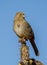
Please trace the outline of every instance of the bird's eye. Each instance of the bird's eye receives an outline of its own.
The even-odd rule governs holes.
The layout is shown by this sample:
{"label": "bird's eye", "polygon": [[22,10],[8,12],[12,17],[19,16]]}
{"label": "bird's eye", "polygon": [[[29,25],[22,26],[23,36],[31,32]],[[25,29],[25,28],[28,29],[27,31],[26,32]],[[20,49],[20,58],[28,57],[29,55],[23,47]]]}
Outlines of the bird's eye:
{"label": "bird's eye", "polygon": [[24,16],[24,13],[23,14]]}

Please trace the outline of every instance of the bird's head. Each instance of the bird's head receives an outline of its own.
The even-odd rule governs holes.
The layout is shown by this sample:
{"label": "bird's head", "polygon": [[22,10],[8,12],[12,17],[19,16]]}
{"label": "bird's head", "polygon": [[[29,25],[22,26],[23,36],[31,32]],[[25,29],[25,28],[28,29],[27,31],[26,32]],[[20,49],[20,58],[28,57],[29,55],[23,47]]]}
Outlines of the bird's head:
{"label": "bird's head", "polygon": [[25,18],[25,14],[22,12],[17,12],[15,18],[16,19],[24,19]]}

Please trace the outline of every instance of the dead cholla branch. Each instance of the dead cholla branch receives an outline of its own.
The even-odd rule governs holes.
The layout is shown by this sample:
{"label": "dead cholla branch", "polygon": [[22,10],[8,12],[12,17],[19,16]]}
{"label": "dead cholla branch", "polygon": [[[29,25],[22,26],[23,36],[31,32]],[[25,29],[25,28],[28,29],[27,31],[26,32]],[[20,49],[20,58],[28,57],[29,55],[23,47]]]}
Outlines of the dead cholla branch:
{"label": "dead cholla branch", "polygon": [[34,60],[28,60],[28,64],[24,64],[23,62],[20,62],[19,65],[44,65],[44,64],[37,60],[33,61]]}
{"label": "dead cholla branch", "polygon": [[20,65],[42,65],[44,64],[39,61],[31,58],[29,58],[29,48],[26,44],[26,42],[21,42],[21,51],[20,49],[21,56],[21,60],[19,64]]}

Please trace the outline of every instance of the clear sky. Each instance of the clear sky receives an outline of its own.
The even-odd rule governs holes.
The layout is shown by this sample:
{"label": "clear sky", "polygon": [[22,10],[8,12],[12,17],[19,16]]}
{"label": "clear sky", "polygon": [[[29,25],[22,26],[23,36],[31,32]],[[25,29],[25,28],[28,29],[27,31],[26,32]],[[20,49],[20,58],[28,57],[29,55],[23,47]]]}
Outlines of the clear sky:
{"label": "clear sky", "polygon": [[32,27],[34,31],[35,37],[35,41],[40,53],[40,56],[38,57],[36,57],[30,43],[29,42],[28,40],[27,45],[29,46],[29,50],[30,56],[31,58],[35,58],[35,59],[39,60],[45,64],[43,65],[47,65],[47,0],[0,0],[0,65],[18,65],[18,63],[20,60],[20,46],[21,46],[19,42],[18,44],[18,38],[14,32],[13,29],[13,23],[14,17],[16,13],[16,12],[20,11],[24,12],[26,16],[26,20],[29,22]]}

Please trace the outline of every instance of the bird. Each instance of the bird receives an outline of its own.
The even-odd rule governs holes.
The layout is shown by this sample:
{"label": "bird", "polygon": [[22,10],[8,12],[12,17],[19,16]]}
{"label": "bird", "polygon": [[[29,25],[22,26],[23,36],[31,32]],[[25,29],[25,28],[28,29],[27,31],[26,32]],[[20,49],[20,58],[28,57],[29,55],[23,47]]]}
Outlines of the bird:
{"label": "bird", "polygon": [[34,50],[36,56],[39,56],[39,52],[35,42],[35,38],[33,30],[30,24],[26,21],[24,12],[17,12],[14,18],[14,24],[13,29],[16,34],[19,38],[19,40],[21,40],[25,41],[29,40]]}

